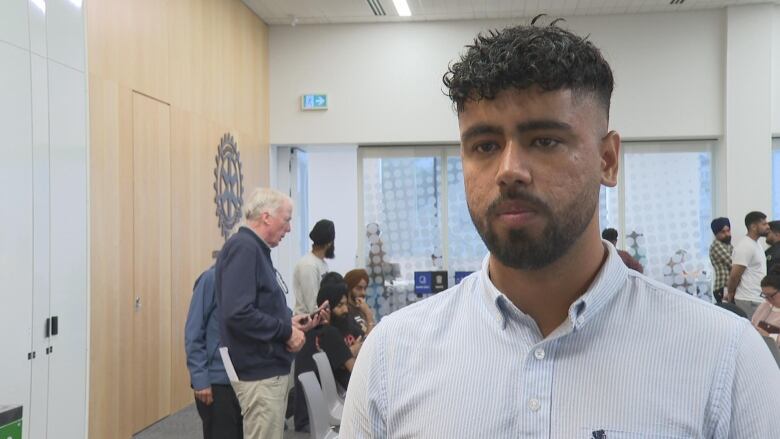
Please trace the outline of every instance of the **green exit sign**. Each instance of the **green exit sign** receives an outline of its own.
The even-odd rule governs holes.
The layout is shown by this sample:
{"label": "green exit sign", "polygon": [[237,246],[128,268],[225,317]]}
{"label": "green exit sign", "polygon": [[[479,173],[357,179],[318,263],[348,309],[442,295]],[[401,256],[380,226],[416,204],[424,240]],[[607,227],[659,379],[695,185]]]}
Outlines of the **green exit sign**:
{"label": "green exit sign", "polygon": [[318,110],[328,110],[328,98],[326,94],[304,94],[301,99],[301,109],[305,111]]}
{"label": "green exit sign", "polygon": [[22,439],[22,406],[0,406],[0,438],[5,439]]}

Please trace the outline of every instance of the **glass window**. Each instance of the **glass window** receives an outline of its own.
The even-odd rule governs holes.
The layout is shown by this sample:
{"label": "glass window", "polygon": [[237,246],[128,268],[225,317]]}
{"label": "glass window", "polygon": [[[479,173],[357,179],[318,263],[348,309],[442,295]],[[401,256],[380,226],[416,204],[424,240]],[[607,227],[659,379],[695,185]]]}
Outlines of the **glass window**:
{"label": "glass window", "polygon": [[709,224],[712,217],[712,176],[711,153],[709,148],[697,148],[666,144],[653,147],[640,145],[628,146],[624,155],[625,225],[623,233],[625,249],[643,264],[646,275],[694,295],[709,294],[709,261],[708,250],[710,242]]}
{"label": "glass window", "polygon": [[599,200],[599,209],[600,231],[609,228],[620,229],[619,212],[619,187],[611,187],[601,186]]}
{"label": "glass window", "polygon": [[447,222],[447,265],[449,269],[449,285],[455,285],[455,271],[468,272],[479,271],[483,259],[488,252],[476,229],[469,213],[466,199],[461,158],[455,151],[447,159],[447,211],[448,215]]}
{"label": "glass window", "polygon": [[[361,148],[363,217],[366,266],[371,276],[368,303],[375,308],[378,318],[419,299],[414,290],[414,271],[448,270],[448,286],[454,286],[456,272],[478,271],[487,250],[472,222],[466,201],[462,164],[457,147],[420,148],[375,148]],[[599,224],[601,229],[609,227],[617,229],[621,235],[619,246],[641,261],[647,275],[674,287],[700,296],[709,295],[710,270],[708,253],[711,237],[709,226],[712,215],[712,145],[706,142],[678,143],[626,142],[621,159],[622,171],[617,188],[601,187],[599,199]]]}
{"label": "glass window", "polygon": [[365,243],[368,257],[366,268],[371,278],[367,299],[379,318],[419,299],[414,292],[413,271],[443,270],[443,262],[440,225],[442,208],[441,158],[437,156],[417,156],[412,157],[364,157],[362,161],[363,173],[363,218],[365,226]]}

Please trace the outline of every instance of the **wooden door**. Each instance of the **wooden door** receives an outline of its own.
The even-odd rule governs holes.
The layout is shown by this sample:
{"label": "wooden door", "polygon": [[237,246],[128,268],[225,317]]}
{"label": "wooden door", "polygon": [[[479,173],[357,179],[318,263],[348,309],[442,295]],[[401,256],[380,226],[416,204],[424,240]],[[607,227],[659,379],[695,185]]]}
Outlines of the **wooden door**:
{"label": "wooden door", "polygon": [[166,104],[138,93],[133,93],[133,223],[134,261],[132,363],[132,423],[134,432],[140,431],[170,413],[171,369],[171,207],[170,107]]}

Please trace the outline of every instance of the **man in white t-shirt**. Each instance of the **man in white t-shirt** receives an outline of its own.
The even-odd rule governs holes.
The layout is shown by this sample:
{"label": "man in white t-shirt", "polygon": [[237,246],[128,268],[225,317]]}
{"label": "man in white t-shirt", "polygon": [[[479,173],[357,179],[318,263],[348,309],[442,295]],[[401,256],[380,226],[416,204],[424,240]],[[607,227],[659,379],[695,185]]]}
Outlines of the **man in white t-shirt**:
{"label": "man in white t-shirt", "polygon": [[732,259],[732,267],[729,275],[728,286],[728,291],[724,300],[733,302],[747,313],[750,319],[758,306],[764,301],[761,297],[761,289],[760,282],[766,275],[766,259],[763,247],[758,242],[758,238],[767,236],[769,229],[765,213],[754,211],[746,215],[745,222],[748,232],[746,237],[739,241],[734,248]]}
{"label": "man in white t-shirt", "polygon": [[316,300],[322,278],[330,269],[324,259],[334,259],[335,226],[333,222],[323,218],[315,224],[309,235],[313,243],[312,251],[303,256],[295,266],[293,276],[293,290],[295,297],[295,312],[301,314],[310,314],[318,309]]}

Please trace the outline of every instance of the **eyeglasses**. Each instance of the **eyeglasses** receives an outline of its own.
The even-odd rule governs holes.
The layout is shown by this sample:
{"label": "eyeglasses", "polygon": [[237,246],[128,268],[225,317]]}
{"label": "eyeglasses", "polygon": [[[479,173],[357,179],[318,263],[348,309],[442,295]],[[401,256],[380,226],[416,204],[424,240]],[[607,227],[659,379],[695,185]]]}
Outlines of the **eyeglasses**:
{"label": "eyeglasses", "polygon": [[775,291],[775,292],[770,294],[766,294],[763,292],[760,293],[760,297],[766,299],[770,299],[779,293],[780,293],[780,291]]}
{"label": "eyeglasses", "polygon": [[280,273],[274,268],[276,278],[277,282],[282,290],[283,290],[284,294],[287,295],[289,291],[287,286],[282,277]]}

